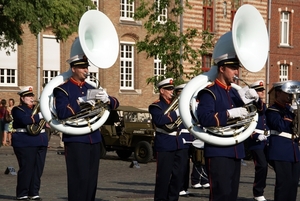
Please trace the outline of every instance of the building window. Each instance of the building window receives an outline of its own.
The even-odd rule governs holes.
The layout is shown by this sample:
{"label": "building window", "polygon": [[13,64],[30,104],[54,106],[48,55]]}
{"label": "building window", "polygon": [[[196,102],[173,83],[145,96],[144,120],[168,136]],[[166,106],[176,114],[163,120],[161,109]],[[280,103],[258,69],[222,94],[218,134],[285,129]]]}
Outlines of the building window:
{"label": "building window", "polygon": [[209,32],[213,32],[213,0],[203,0],[203,21],[204,19],[203,24],[204,30],[208,30]]}
{"label": "building window", "polygon": [[126,90],[130,89],[134,89],[134,43],[122,43],[120,49],[120,89],[126,89]]}
{"label": "building window", "polygon": [[202,69],[201,67],[202,72],[207,72],[211,69],[212,55],[210,54],[208,55],[203,55],[202,58]]}
{"label": "building window", "polygon": [[134,9],[134,2],[131,0],[121,0],[120,3],[120,10],[121,14],[120,15],[122,20],[128,20],[133,21],[134,19],[133,20],[134,12],[135,12]]}
{"label": "building window", "polygon": [[237,10],[240,6],[241,4],[241,0],[231,0],[231,26],[232,26],[235,15]]}
{"label": "building window", "polygon": [[51,35],[43,35],[43,83],[44,85],[50,82],[50,80],[56,76],[60,73],[60,43],[56,41],[56,40],[55,36]]}
{"label": "building window", "polygon": [[50,82],[52,78],[57,77],[55,76],[59,75],[59,71],[48,70],[44,70],[43,73],[43,81],[44,85],[45,85]]}
{"label": "building window", "polygon": [[156,56],[155,54],[154,59],[154,76],[158,76],[156,77],[162,76],[164,75],[166,71],[166,66],[164,65],[163,67],[160,59],[157,54]]}
{"label": "building window", "polygon": [[18,74],[17,76],[18,64],[18,60],[17,47],[14,47],[16,51],[14,52],[12,52],[11,50],[9,55],[6,54],[6,50],[1,50],[0,53],[0,85],[3,86],[14,86],[14,87],[18,86],[17,80]]}
{"label": "building window", "polygon": [[280,39],[280,45],[287,46],[291,45],[290,44],[289,37],[290,31],[289,33],[290,27],[290,12],[283,11],[285,12],[281,12],[280,23],[281,38]]}
{"label": "building window", "polygon": [[161,6],[160,1],[162,0],[156,0],[156,12],[159,12],[159,15],[157,21],[162,24],[166,23],[167,19],[167,8],[161,8]]}
{"label": "building window", "polygon": [[288,65],[286,64],[281,64],[280,67],[279,81],[281,82],[283,81],[287,81],[288,79]]}

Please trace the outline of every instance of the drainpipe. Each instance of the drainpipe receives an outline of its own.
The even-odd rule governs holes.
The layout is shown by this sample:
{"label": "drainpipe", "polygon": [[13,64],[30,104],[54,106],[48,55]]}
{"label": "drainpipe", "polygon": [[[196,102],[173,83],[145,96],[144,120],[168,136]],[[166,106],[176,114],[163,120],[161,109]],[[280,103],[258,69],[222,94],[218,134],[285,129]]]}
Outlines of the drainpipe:
{"label": "drainpipe", "polygon": [[40,33],[39,31],[37,38],[37,94],[38,96],[36,97],[40,98]]}
{"label": "drainpipe", "polygon": [[270,85],[270,80],[269,82],[270,74],[270,45],[270,29],[271,13],[271,0],[268,0],[268,13],[267,28],[269,36],[269,52],[267,61],[266,66],[266,93],[267,91],[266,96],[266,104],[269,105],[269,96],[267,95],[269,91]]}

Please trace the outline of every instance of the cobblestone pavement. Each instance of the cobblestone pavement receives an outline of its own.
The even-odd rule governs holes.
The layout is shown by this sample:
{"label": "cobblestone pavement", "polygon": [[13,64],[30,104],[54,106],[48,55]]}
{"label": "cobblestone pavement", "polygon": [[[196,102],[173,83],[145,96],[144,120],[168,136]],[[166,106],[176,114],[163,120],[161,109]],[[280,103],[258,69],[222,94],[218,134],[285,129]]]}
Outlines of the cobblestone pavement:
{"label": "cobblestone pavement", "polygon": [[[153,200],[153,196],[155,180],[155,171],[156,165],[155,161],[152,161],[147,164],[139,164],[141,168],[130,168],[130,164],[135,159],[131,157],[126,161],[120,160],[114,152],[108,152],[106,159],[101,159],[100,163],[97,192],[96,197],[96,201],[134,201]],[[51,139],[49,143],[50,146],[48,150],[44,172],[42,178],[42,183],[40,191],[40,195],[44,201],[58,201],[67,200],[66,165],[65,167],[64,155],[57,154],[63,149],[57,148],[59,145],[59,137],[54,135]],[[14,167],[17,172],[18,168],[17,161],[13,151],[12,147],[0,147],[0,200],[5,201],[14,199],[16,182],[17,176],[10,174],[4,174],[7,167]],[[242,165],[241,178],[238,201],[248,201],[252,200],[252,186],[254,170],[252,161],[245,161],[246,165]],[[190,189],[188,190],[194,195],[187,197],[180,197],[179,201],[191,201],[195,200],[200,201],[208,200],[209,189]],[[273,201],[274,177],[274,172],[270,168],[267,182],[267,186],[265,190],[265,196],[269,201]],[[298,192],[298,200],[300,198],[299,191]]]}

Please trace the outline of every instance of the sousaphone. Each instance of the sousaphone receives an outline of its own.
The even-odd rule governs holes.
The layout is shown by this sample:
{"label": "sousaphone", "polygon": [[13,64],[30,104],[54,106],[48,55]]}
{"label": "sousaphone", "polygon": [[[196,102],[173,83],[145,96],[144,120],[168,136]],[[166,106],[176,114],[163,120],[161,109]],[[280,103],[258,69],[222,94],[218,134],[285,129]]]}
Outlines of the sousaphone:
{"label": "sousaphone", "polygon": [[[268,34],[264,20],[257,9],[253,6],[247,4],[242,6],[238,9],[234,18],[232,31],[226,33],[218,40],[213,53],[213,58],[216,63],[221,60],[228,58],[233,58],[236,54],[244,67],[251,72],[258,72],[263,68],[267,59],[269,47],[269,43]],[[207,143],[215,145],[224,146],[234,145],[243,141],[249,137],[257,126],[258,114],[254,114],[247,122],[242,125],[239,125],[237,129],[225,128],[218,129],[216,133],[211,134],[205,131],[208,129],[201,127],[198,122],[196,113],[197,103],[196,99],[198,92],[210,84],[216,79],[217,73],[217,66],[212,66],[211,70],[196,77],[189,81],[181,93],[179,101],[179,109],[181,118],[185,127],[197,138]],[[237,89],[240,89],[239,85],[233,84],[231,85]]]}
{"label": "sousaphone", "polygon": [[[81,17],[78,30],[79,37],[75,39],[74,43],[72,44],[69,62],[70,63],[75,60],[78,55],[86,55],[90,62],[96,66],[96,67],[105,69],[111,67],[115,62],[119,53],[119,42],[117,33],[114,26],[108,17],[102,12],[95,10],[89,10]],[[74,135],[80,135],[89,133],[100,128],[106,121],[110,113],[108,109],[99,107],[99,113],[87,118],[81,118],[74,121],[57,119],[56,115],[55,106],[53,102],[53,89],[67,80],[72,76],[71,68],[70,70],[55,77],[46,85],[42,92],[40,100],[40,109],[44,118],[49,125],[55,129],[64,133]],[[88,83],[96,87],[96,83],[92,82]]]}

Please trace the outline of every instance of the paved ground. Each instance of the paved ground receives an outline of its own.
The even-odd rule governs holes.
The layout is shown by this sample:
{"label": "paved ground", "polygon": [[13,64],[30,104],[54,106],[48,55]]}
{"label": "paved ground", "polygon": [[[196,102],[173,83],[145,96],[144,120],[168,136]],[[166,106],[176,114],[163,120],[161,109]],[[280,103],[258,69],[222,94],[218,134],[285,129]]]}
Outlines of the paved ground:
{"label": "paved ground", "polygon": [[[119,160],[116,154],[112,152],[108,152],[106,158],[101,160],[100,165],[98,183],[98,187],[96,197],[96,201],[132,201],[153,200],[153,195],[155,179],[155,173],[156,163],[153,161],[147,164],[139,164],[141,168],[131,168],[129,167],[133,158],[131,158],[127,161]],[[42,177],[42,184],[40,194],[44,201],[58,201],[67,200],[67,193],[66,174],[64,156],[56,153],[63,150],[58,148],[59,140],[58,136],[52,136],[49,145],[44,173]],[[16,182],[16,175],[4,174],[7,167],[13,167],[18,170],[17,162],[12,147],[0,147],[0,200],[5,201],[14,199]],[[248,201],[252,200],[252,196],[253,164],[251,161],[245,161],[246,166],[242,166],[241,180],[239,194],[239,201]],[[195,200],[200,201],[208,200],[208,189],[189,189],[190,192],[194,194],[194,196],[186,197],[181,197],[178,201],[191,201]],[[267,182],[267,186],[265,190],[265,196],[269,201],[273,200],[274,176],[274,172],[270,168]],[[300,193],[298,190],[298,199],[300,199]]]}

